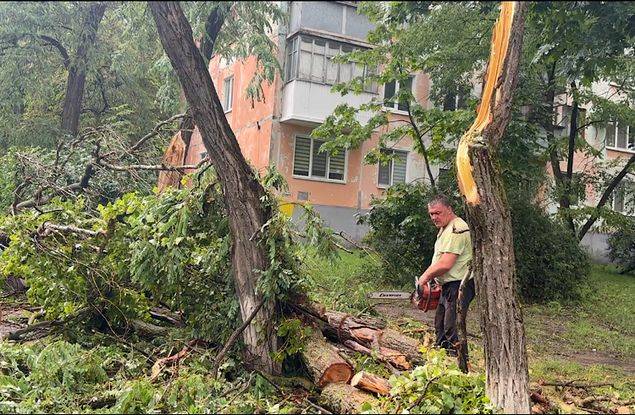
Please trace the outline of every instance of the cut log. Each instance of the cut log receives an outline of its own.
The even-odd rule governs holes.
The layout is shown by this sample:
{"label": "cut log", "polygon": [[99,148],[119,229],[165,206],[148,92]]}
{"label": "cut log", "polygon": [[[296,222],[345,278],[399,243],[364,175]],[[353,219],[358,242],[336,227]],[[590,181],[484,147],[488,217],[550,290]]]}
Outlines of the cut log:
{"label": "cut log", "polygon": [[389,395],[391,387],[387,380],[381,377],[374,374],[363,371],[359,371],[351,380],[351,386],[355,387],[362,390],[374,393],[381,395]]}
{"label": "cut log", "polygon": [[321,388],[331,383],[342,382],[348,382],[351,378],[353,374],[352,366],[347,363],[338,353],[337,349],[326,341],[320,332],[315,332],[304,346],[302,353],[303,360],[315,384]]}
{"label": "cut log", "polygon": [[324,388],[321,393],[319,403],[336,413],[344,414],[349,413],[360,413],[364,403],[368,403],[374,406],[378,403],[377,399],[373,396],[345,383],[331,383]]}
{"label": "cut log", "polygon": [[375,353],[370,349],[352,340],[347,340],[342,343],[350,349],[363,354],[376,357],[380,361],[388,363],[402,370],[408,370],[412,367],[404,354],[389,348],[381,347]]}
{"label": "cut log", "polygon": [[406,336],[395,330],[389,328],[385,328],[383,321],[369,317],[355,317],[344,313],[332,311],[327,311],[325,314],[326,323],[323,329],[325,335],[335,341],[342,342],[349,340],[354,341],[368,348],[377,349],[382,347],[396,351],[403,355],[410,361],[416,362],[421,360],[421,356],[419,352],[419,340]]}

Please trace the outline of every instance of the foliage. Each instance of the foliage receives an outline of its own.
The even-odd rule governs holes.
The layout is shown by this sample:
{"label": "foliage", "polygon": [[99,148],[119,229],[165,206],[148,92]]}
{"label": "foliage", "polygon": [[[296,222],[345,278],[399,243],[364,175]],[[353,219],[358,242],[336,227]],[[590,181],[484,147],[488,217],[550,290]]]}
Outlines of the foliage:
{"label": "foliage", "polygon": [[[150,380],[148,362],[142,355],[128,352],[116,346],[97,345],[89,349],[65,341],[45,339],[28,345],[16,345],[0,340],[0,412],[23,413],[146,413],[155,412],[178,413],[248,413],[260,408],[269,412],[280,412],[292,410],[292,406],[283,402],[259,376],[241,371],[236,372],[233,380],[213,379],[209,375],[212,357],[208,351],[192,356],[170,375]],[[92,406],[103,401],[102,410]]]}
{"label": "foliage", "polygon": [[426,364],[415,368],[405,374],[398,376],[393,376],[388,380],[392,387],[390,397],[380,398],[379,408],[365,408],[364,413],[400,413],[405,410],[415,413],[494,413],[494,409],[485,394],[485,382],[483,374],[463,374],[454,363],[449,363],[443,350],[423,349]]}
{"label": "foliage", "polygon": [[624,272],[632,272],[635,268],[635,221],[631,218],[626,225],[609,236],[608,242],[609,246],[609,258],[613,261],[622,266]]}
{"label": "foliage", "polygon": [[541,209],[522,198],[510,199],[514,245],[514,249],[519,292],[526,301],[554,301],[580,299],[581,289],[589,273],[590,263],[587,255],[578,244],[578,240],[558,222],[548,217]]}

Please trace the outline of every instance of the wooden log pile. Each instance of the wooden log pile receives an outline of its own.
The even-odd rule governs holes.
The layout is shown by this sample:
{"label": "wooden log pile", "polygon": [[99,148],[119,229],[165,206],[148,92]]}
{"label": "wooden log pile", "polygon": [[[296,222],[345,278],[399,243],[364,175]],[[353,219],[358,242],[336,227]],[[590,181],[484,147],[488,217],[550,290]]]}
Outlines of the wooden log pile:
{"label": "wooden log pile", "polygon": [[327,310],[319,304],[311,303],[305,299],[297,300],[289,304],[291,312],[315,328],[314,332],[302,350],[302,359],[314,384],[321,389],[320,404],[337,413],[355,413],[360,411],[364,403],[375,404],[378,396],[390,395],[390,386],[387,380],[379,376],[362,370],[355,374],[351,363],[341,351],[356,352],[375,357],[378,361],[383,362],[394,374],[397,370],[410,370],[415,363],[421,363],[420,345],[419,341],[387,327],[384,321],[368,316],[354,316],[340,312]]}

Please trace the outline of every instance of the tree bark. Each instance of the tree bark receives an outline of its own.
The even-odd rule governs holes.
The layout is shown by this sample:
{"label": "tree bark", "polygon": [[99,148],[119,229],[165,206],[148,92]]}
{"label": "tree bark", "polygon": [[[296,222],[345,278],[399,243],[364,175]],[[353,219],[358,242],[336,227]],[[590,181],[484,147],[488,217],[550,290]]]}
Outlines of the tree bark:
{"label": "tree bark", "polygon": [[62,115],[61,126],[63,131],[71,136],[75,136],[78,131],[85,84],[88,61],[88,55],[95,43],[98,27],[103,17],[107,4],[104,2],[96,2],[88,6],[79,37],[77,49],[73,60],[68,69],[68,75]]}
{"label": "tree bark", "polygon": [[[178,3],[172,2],[150,2],[149,6],[155,21],[161,42],[178,76],[196,124],[200,130],[205,147],[218,176],[223,192],[233,242],[231,256],[235,286],[243,320],[249,316],[261,299],[261,295],[255,291],[259,270],[265,270],[269,264],[263,248],[254,237],[272,214],[262,207],[260,199],[265,193],[256,176],[244,158],[234,134],[225,116],[217,93],[202,57],[194,42],[191,28]],[[271,358],[277,347],[273,326],[275,322],[274,301],[266,302],[251,324],[242,334],[248,356],[255,367],[267,373],[278,373],[282,367]]]}
{"label": "tree bark", "polygon": [[[517,79],[524,27],[525,3],[515,1],[508,44],[503,46],[507,52],[500,71],[494,84],[485,86],[494,89],[491,96],[492,111],[482,132],[482,139],[467,144],[474,182],[479,196],[476,201],[467,199],[466,208],[467,217],[471,226],[473,245],[473,259],[472,264],[481,313],[480,319],[483,336],[486,367],[486,392],[493,404],[505,413],[530,413],[528,370],[522,312],[516,295],[515,284],[516,275],[510,214],[500,173],[496,166],[495,153],[510,118],[512,97]],[[492,61],[496,56],[491,54],[489,70],[492,70]],[[503,10],[499,22],[503,19]],[[492,41],[492,49],[496,46]]]}
{"label": "tree bark", "polygon": [[301,355],[314,383],[321,389],[329,383],[348,382],[351,378],[353,374],[353,369],[338,353],[336,349],[324,339],[323,335],[319,331],[314,333],[304,346]]}
{"label": "tree bark", "polygon": [[334,411],[334,413],[344,414],[353,413],[360,413],[364,403],[368,403],[372,405],[377,405],[377,399],[371,395],[364,392],[346,383],[333,383],[328,385],[323,389],[319,400],[320,404]]}

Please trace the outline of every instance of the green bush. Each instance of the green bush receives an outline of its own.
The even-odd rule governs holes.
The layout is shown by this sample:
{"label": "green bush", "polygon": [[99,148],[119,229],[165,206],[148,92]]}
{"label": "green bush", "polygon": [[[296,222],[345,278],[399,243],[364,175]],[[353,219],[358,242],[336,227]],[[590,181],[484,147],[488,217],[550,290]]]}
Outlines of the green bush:
{"label": "green bush", "polygon": [[539,208],[522,198],[514,198],[510,200],[518,285],[518,289],[523,300],[535,302],[567,300],[575,300],[580,298],[580,288],[583,282],[589,274],[590,264],[587,254],[582,250],[577,239],[558,222],[551,219]]}
{"label": "green bush", "polygon": [[[577,299],[580,293],[578,289],[582,280],[588,275],[589,263],[587,256],[569,232],[528,201],[525,197],[510,197],[513,232],[514,236],[519,294],[527,301],[543,301]],[[362,219],[372,227],[365,241],[384,259],[384,280],[397,286],[411,284],[431,262],[437,231],[427,215],[427,203],[434,193],[426,185],[419,183],[391,187],[384,198],[374,200],[369,214]],[[462,216],[463,210],[458,201],[458,195],[454,194],[452,199],[457,215]]]}
{"label": "green bush", "polygon": [[627,223],[618,230],[609,236],[608,242],[609,248],[609,256],[610,260],[618,264],[622,267],[621,273],[632,273],[635,269],[635,220],[629,219]]}

